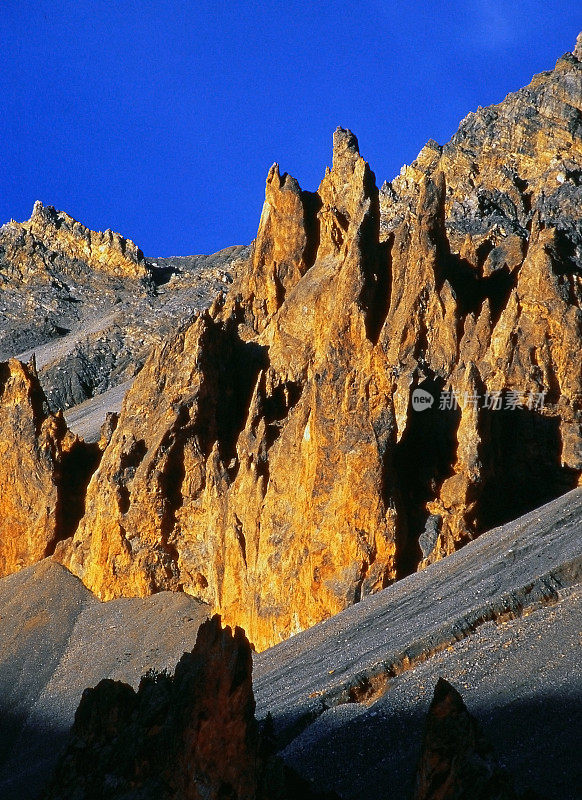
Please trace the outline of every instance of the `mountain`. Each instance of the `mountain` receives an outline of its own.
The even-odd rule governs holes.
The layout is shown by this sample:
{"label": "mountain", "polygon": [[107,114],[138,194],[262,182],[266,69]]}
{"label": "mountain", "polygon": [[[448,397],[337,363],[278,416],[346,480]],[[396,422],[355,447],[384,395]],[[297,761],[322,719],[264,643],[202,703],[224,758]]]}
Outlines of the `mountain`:
{"label": "mountain", "polygon": [[257,648],[265,648],[332,615],[402,577],[448,555],[484,531],[516,517],[580,484],[582,379],[579,354],[581,339],[582,62],[567,53],[552,71],[535,76],[528,87],[465,119],[448,145],[429,144],[401,176],[380,191],[352,133],[339,128],[334,135],[332,166],[315,194],[303,190],[274,164],[267,178],[266,199],[251,256],[228,294],[153,351],[128,393],[114,434],[88,487],[84,515],[73,537],[57,545],[56,557],[103,599],[180,589],[210,604],[230,624],[242,625]]}
{"label": "mountain", "polygon": [[0,574],[0,675],[5,711],[0,729],[1,796],[105,798],[263,798],[415,796],[416,800],[460,797],[573,799],[578,789],[582,448],[582,44],[501,104],[469,114],[446,146],[430,141],[412,165],[380,190],[351,130],[335,130],[331,162],[316,193],[306,191],[276,164],[269,171],[258,233],[251,247],[233,247],[209,256],[150,260],[119,234],[92,232],[64,213],[36,203],[30,220],[0,228],[0,312],[3,316],[0,376]]}
{"label": "mountain", "polygon": [[[211,256],[193,256],[181,258],[147,259],[134,243],[109,230],[103,233],[90,230],[65,213],[36,202],[30,219],[22,223],[10,222],[0,228],[0,358],[15,357],[27,362],[34,353],[42,386],[52,411],[65,410],[110,391],[93,407],[105,404],[108,411],[119,411],[121,403],[116,388],[122,383],[125,392],[153,346],[191,317],[194,312],[208,306],[216,293],[231,282],[232,267],[246,258],[248,248],[234,246]],[[94,440],[106,415],[101,413],[95,423],[81,431]],[[71,425],[77,420],[73,411]]]}

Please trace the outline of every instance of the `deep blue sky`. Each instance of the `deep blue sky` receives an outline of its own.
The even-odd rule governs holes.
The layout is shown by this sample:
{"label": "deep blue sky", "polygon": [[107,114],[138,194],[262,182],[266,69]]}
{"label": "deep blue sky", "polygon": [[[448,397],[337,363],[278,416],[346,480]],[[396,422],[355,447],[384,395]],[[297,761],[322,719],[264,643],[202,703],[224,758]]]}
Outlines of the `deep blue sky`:
{"label": "deep blue sky", "polygon": [[315,190],[331,157],[331,135],[338,123],[355,131],[362,153],[375,171],[379,185],[412,161],[429,137],[444,144],[470,109],[496,102],[529,81],[533,73],[552,68],[558,56],[573,48],[582,20],[580,3],[524,0],[466,0],[462,2],[349,2],[312,0],[201,2],[158,0],[0,0],[0,221],[28,219],[35,198],[66,211],[93,229],[111,228],[133,239],[149,256],[211,252],[233,243],[248,243],[256,234],[268,168],[276,160],[306,188]]}

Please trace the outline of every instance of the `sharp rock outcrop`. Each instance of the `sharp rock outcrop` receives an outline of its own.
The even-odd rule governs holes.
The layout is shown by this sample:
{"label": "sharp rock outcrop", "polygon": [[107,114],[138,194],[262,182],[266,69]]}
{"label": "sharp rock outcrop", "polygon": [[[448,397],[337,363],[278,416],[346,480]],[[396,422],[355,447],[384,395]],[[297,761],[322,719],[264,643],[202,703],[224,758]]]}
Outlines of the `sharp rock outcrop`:
{"label": "sharp rock outcrop", "polygon": [[514,517],[576,486],[582,469],[582,378],[578,353],[582,336],[582,234],[579,217],[582,162],[582,64],[569,53],[547,72],[497,106],[470,114],[445,148],[430,142],[413,165],[380,191],[352,133],[339,128],[334,135],[333,162],[316,193],[305,192],[275,165],[269,172],[264,206],[251,261],[228,295],[152,355],[127,398],[118,425],[89,489],[86,514],[73,540],[61,546],[58,557],[103,598],[180,588],[208,602],[231,623],[241,624],[258,647],[265,647],[332,614],[391,581],[448,554],[484,530]]}
{"label": "sharp rock outcrop", "polygon": [[484,736],[477,721],[468,711],[459,692],[443,678],[439,678],[434,691],[434,695],[425,724],[421,754],[417,771],[413,800],[459,800],[466,797],[475,800],[542,800],[541,796],[529,791],[522,795],[515,792],[510,774],[499,766],[490,745]]}
{"label": "sharp rock outcrop", "polygon": [[[267,195],[251,267],[221,308],[219,304],[158,350],[138,377],[89,493],[82,529],[58,557],[103,597],[155,591],[161,587],[181,588],[206,599],[230,621],[237,619],[259,647],[315,623],[394,578],[395,519],[390,480],[390,444],[395,432],[389,382],[368,335],[372,309],[367,307],[381,268],[374,245],[379,225],[378,195],[370,169],[358,153],[354,137],[341,130],[335,136],[333,170],[325,177],[317,197],[300,192],[296,182],[274,169],[269,173]],[[275,245],[288,253],[295,272],[274,251]],[[295,225],[289,221],[288,206],[294,207]]]}
{"label": "sharp rock outcrop", "polygon": [[268,737],[261,735],[254,716],[255,704],[252,686],[252,651],[242,629],[221,628],[220,618],[216,616],[200,626],[194,650],[183,655],[172,677],[164,672],[144,675],[137,691],[121,681],[103,680],[94,688],[85,691],[76,714],[68,745],[43,796],[44,800],[58,800],[75,797],[79,800],[229,800],[324,800],[336,797],[312,793],[308,783],[268,755]]}
{"label": "sharp rock outcrop", "polygon": [[50,413],[36,373],[34,362],[26,365],[14,359],[0,364],[0,575],[6,575],[38,561],[52,554],[57,541],[71,536],[84,512],[84,498],[86,486],[99,461],[100,451],[98,446],[87,445],[69,431],[61,412],[55,415]]}
{"label": "sharp rock outcrop", "polygon": [[101,681],[96,688],[86,690],[76,714],[69,746],[61,760],[45,797],[49,800],[64,798],[129,797],[190,800],[202,798],[254,800],[257,788],[258,729],[254,717],[251,650],[242,630],[221,629],[220,618],[216,617],[200,626],[194,651],[183,655],[172,678],[164,673],[144,676],[137,692],[125,683],[108,680]]}

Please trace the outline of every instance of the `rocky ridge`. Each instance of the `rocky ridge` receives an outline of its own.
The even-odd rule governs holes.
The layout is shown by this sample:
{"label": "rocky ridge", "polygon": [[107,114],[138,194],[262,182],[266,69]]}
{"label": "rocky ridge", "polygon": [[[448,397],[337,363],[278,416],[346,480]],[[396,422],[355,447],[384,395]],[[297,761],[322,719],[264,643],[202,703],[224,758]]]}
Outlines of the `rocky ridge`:
{"label": "rocky ridge", "polygon": [[35,355],[42,385],[52,411],[65,410],[132,379],[142,366],[153,345],[164,339],[199,310],[210,304],[217,293],[231,282],[232,268],[246,259],[248,247],[234,246],[211,256],[147,259],[135,244],[116,233],[91,231],[65,213],[37,202],[30,219],[22,223],[10,222],[0,228],[0,358],[16,357],[25,362]]}
{"label": "rocky ridge", "polygon": [[70,279],[79,278],[84,271],[102,273],[110,277],[137,279],[147,282],[149,277],[143,253],[133,242],[108,229],[104,233],[92,231],[65,213],[37,201],[34,205],[31,218],[27,221],[19,223],[12,220],[1,228],[0,245],[2,252],[2,280],[5,285],[15,282],[27,284],[36,282],[59,283],[65,275]]}
{"label": "rocky ridge", "polygon": [[[72,539],[58,547],[58,558],[102,598],[179,588],[207,602],[230,623],[242,625],[255,645],[262,649],[335,613],[397,579],[447,555],[488,528],[512,518],[578,485],[582,468],[580,343],[582,334],[579,172],[582,168],[582,62],[569,53],[498,106],[470,115],[444,149],[429,143],[415,164],[380,192],[351,132],[339,128],[334,135],[333,162],[316,193],[303,192],[295,180],[274,166],[268,174],[265,203],[251,259],[226,297],[154,351],[128,394],[118,424],[87,492],[86,513]],[[433,398],[431,408],[416,412],[412,399],[419,388]]]}

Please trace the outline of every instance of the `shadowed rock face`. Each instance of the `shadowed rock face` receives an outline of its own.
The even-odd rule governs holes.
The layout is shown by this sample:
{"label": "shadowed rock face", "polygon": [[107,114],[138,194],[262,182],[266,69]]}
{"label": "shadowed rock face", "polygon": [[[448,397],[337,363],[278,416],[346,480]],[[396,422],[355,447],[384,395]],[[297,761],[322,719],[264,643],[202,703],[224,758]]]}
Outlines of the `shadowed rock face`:
{"label": "shadowed rock face", "polygon": [[436,686],[426,722],[413,800],[449,800],[472,797],[476,800],[517,800],[509,776],[496,765],[492,752],[476,721],[469,713],[458,690],[441,677]]}
{"label": "shadowed rock face", "polygon": [[265,800],[276,796],[282,800],[324,800],[324,795],[314,795],[306,782],[269,757],[265,746],[261,746],[258,726],[254,717],[255,704],[252,687],[252,651],[242,629],[222,628],[217,616],[201,625],[194,650],[184,654],[171,677],[164,673],[144,675],[136,692],[127,684],[105,679],[94,688],[85,691],[76,714],[68,746],[43,797],[47,800],[96,800],[100,798],[131,800]]}
{"label": "shadowed rock face", "polygon": [[[448,145],[427,144],[416,163],[380,192],[351,132],[338,128],[334,136],[333,161],[316,194],[306,193],[275,165],[268,174],[266,198],[250,264],[224,300],[154,352],[127,397],[120,420],[87,495],[87,511],[74,538],[59,549],[58,557],[102,598],[180,588],[210,603],[228,622],[240,624],[260,649],[335,613],[394,580],[448,554],[484,530],[515,517],[577,485],[582,467],[581,442],[582,235],[579,217],[582,165],[582,63],[571,53],[498,106],[469,115]],[[414,411],[410,394],[420,387],[436,398],[430,410]]]}
{"label": "shadowed rock face", "polygon": [[251,678],[251,650],[242,630],[222,629],[218,617],[200,626],[195,648],[180,659],[173,677],[162,674],[143,677],[137,692],[124,683],[104,679],[96,688],[86,690],[76,714],[69,747],[60,762],[45,799],[70,798],[125,797],[186,800],[230,798],[238,800],[254,800],[257,788],[258,733],[254,716],[254,701]]}
{"label": "shadowed rock face", "polygon": [[50,414],[33,363],[25,365],[15,359],[0,364],[0,575],[7,575],[51,555],[57,542],[72,535],[84,511],[84,500],[87,484],[99,461],[101,452],[98,446],[87,445],[69,432],[61,414]]}

